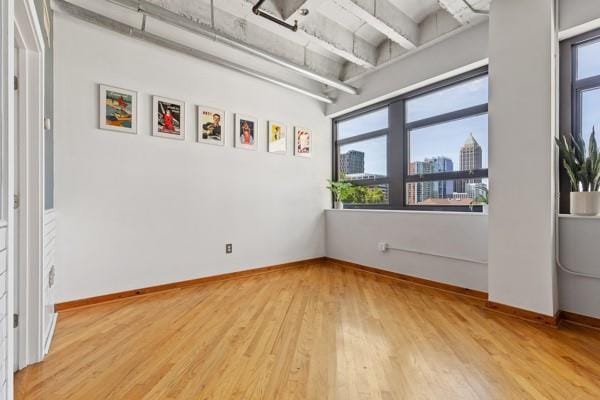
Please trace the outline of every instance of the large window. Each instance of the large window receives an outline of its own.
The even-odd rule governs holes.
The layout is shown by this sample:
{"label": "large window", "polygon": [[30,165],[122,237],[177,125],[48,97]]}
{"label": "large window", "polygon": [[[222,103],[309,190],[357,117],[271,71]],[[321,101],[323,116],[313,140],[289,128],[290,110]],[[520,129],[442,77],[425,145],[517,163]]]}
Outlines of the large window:
{"label": "large window", "polygon": [[350,181],[355,185],[378,189],[378,194],[350,202],[349,207],[374,208],[479,211],[482,203],[487,201],[488,131],[487,125],[488,82],[486,70],[481,69],[391,100],[334,120],[335,164],[334,179]]}
{"label": "large window", "polygon": [[387,107],[382,107],[372,111],[368,111],[347,119],[341,119],[336,122],[337,132],[336,152],[337,168],[336,174],[339,179],[346,180],[365,189],[363,195],[358,194],[345,201],[351,205],[358,206],[389,206],[388,153],[388,136],[389,116]]}
{"label": "large window", "polygon": [[[561,43],[561,94],[560,133],[568,137],[572,134],[582,136],[587,146],[592,129],[595,129],[597,140],[600,133],[600,29],[565,41]],[[564,172],[561,168],[561,195],[560,208],[563,213],[569,213],[569,196],[570,186]]]}

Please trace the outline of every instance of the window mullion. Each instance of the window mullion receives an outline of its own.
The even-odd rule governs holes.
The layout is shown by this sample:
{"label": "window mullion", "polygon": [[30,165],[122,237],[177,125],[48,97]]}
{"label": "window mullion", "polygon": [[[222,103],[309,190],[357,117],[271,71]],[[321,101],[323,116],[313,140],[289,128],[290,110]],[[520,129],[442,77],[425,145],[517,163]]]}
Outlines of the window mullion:
{"label": "window mullion", "polygon": [[404,101],[400,100],[389,105],[389,111],[388,160],[389,194],[390,207],[393,209],[400,209],[404,208],[404,189],[405,159],[406,155],[405,148],[405,137],[404,120],[405,116]]}

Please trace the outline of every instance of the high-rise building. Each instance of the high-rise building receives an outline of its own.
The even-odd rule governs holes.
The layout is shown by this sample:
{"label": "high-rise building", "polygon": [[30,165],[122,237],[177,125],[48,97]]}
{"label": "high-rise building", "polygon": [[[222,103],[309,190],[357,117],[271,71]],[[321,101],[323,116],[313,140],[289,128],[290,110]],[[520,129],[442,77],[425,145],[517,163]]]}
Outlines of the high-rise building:
{"label": "high-rise building", "polygon": [[365,165],[364,160],[365,156],[364,152],[354,150],[349,151],[339,155],[339,171],[340,177],[351,174],[361,174],[365,172]]}
{"label": "high-rise building", "polygon": [[[460,150],[460,171],[469,170],[476,170],[482,168],[482,148],[473,136],[471,132]],[[466,184],[473,183],[481,183],[481,179],[464,179],[455,181],[455,188],[457,193],[466,193]]]}
{"label": "high-rise building", "polygon": [[[414,182],[407,184],[407,204],[417,204],[429,198],[446,198],[451,197],[454,191],[454,181],[445,181]],[[453,171],[453,163],[451,159],[441,156],[428,158],[423,161],[419,161],[411,162],[409,166],[409,175],[415,175]]]}

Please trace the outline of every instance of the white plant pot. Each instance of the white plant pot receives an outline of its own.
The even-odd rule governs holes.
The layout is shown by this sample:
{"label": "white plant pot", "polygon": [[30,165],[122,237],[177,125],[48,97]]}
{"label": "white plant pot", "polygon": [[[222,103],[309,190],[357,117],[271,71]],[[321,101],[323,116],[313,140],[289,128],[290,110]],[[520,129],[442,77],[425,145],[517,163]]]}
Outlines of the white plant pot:
{"label": "white plant pot", "polygon": [[342,201],[336,201],[334,204],[335,209],[341,210],[344,209],[344,206]]}
{"label": "white plant pot", "polygon": [[589,216],[594,216],[600,214],[600,192],[597,191],[593,192],[570,192],[570,213],[574,215]]}

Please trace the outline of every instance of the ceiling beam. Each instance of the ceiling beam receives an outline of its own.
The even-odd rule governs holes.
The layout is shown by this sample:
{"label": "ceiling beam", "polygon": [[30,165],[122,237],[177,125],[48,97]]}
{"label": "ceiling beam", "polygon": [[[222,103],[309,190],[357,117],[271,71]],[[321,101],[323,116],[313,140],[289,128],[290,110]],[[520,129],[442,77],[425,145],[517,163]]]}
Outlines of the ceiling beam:
{"label": "ceiling beam", "polygon": [[364,21],[374,28],[405,49],[413,49],[417,47],[418,41],[419,27],[413,20],[401,11],[393,4],[387,0],[334,0],[338,5]]}
{"label": "ceiling beam", "polygon": [[372,68],[376,66],[377,52],[376,47],[372,45],[365,40],[357,36],[352,32],[346,29],[332,20],[318,13],[312,14],[299,24],[298,32],[302,35],[306,36],[311,42],[353,63],[366,68]]}
{"label": "ceiling beam", "polygon": [[440,7],[447,11],[451,15],[462,25],[468,24],[475,15],[468,7],[463,0],[438,0]]}

